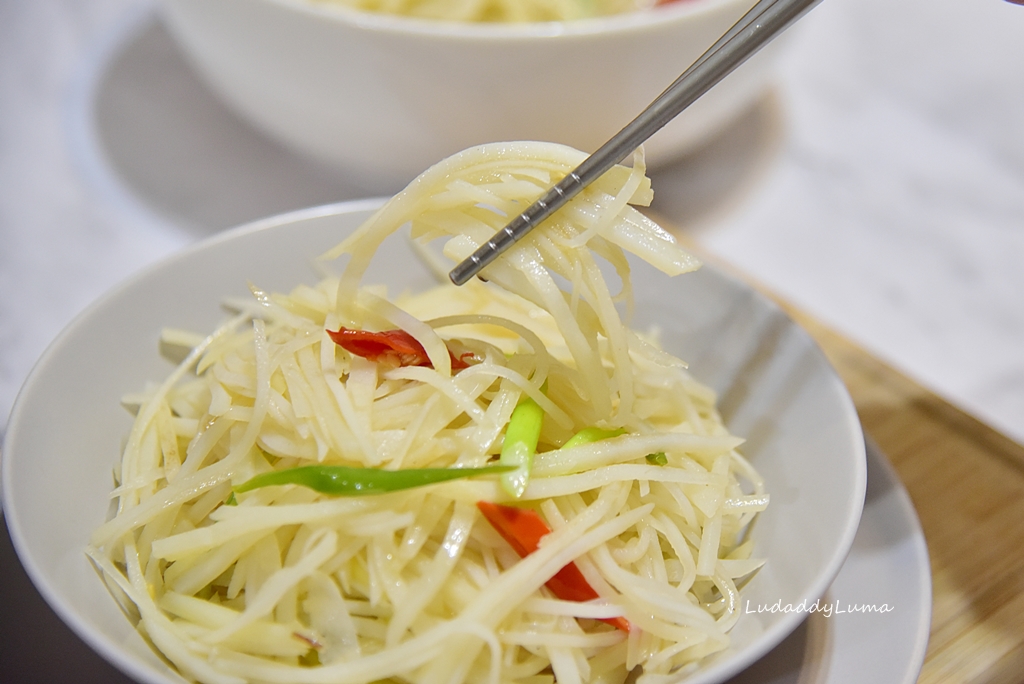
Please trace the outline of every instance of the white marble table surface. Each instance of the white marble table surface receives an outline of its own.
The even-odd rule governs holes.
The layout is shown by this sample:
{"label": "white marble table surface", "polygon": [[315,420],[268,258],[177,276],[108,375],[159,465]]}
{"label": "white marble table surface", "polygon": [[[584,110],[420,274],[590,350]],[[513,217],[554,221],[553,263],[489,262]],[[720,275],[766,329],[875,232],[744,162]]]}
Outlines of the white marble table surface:
{"label": "white marble table surface", "polygon": [[[996,0],[826,0],[794,31],[773,92],[718,141],[655,175],[656,209],[712,250],[941,395],[1020,442],[1024,436],[1024,8]],[[264,214],[358,196],[330,173],[287,152],[243,125],[216,102],[185,65],[145,0],[0,0],[0,430],[32,362],[70,319],[106,289],[151,262],[215,231]]]}

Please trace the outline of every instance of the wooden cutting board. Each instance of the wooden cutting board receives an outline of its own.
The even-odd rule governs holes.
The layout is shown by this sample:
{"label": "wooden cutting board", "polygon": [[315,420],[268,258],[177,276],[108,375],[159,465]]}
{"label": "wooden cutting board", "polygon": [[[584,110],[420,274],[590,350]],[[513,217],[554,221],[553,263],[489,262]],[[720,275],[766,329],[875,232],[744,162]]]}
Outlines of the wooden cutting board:
{"label": "wooden cutting board", "polygon": [[947,402],[722,261],[710,255],[678,231],[672,231],[695,253],[747,282],[773,300],[814,337],[844,381],[856,405],[864,431],[890,460],[908,491],[920,518],[929,552],[933,587],[933,607],[929,646],[918,684],[1024,684],[1024,447]]}

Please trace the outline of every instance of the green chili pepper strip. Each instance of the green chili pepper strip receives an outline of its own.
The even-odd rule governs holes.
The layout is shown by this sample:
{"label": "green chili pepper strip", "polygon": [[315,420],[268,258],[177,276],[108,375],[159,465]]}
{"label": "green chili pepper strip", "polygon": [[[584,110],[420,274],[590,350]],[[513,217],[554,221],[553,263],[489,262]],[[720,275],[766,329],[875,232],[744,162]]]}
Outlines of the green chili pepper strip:
{"label": "green chili pepper strip", "polygon": [[388,493],[463,478],[492,474],[507,474],[513,467],[502,465],[473,468],[434,468],[391,470],[322,465],[310,465],[262,473],[235,487],[234,491],[240,493],[267,486],[293,484],[303,486],[324,494],[335,496],[355,496]]}
{"label": "green chili pepper strip", "polygon": [[499,460],[500,465],[515,466],[513,471],[502,475],[501,483],[508,493],[517,498],[523,495],[529,480],[530,470],[540,435],[543,419],[543,409],[532,399],[528,397],[521,400],[512,413],[506,431]]}
{"label": "green chili pepper strip", "polygon": [[559,448],[565,449],[606,439],[626,434],[626,430],[621,428],[611,430],[592,426],[581,429]]}
{"label": "green chili pepper strip", "polygon": [[663,466],[667,465],[668,461],[665,452],[657,452],[646,455],[646,460],[650,463],[654,465]]}

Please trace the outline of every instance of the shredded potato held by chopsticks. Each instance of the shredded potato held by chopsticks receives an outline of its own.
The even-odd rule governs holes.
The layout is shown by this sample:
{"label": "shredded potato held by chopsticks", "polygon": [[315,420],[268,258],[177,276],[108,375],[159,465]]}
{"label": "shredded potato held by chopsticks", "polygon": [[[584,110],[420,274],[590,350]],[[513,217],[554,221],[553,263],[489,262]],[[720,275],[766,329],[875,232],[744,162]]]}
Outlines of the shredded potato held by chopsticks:
{"label": "shredded potato held by chopsticks", "polygon": [[460,261],[583,159],[583,153],[549,143],[505,143],[470,149],[427,170],[324,258],[344,260],[342,274],[285,294],[254,291],[254,301],[206,338],[168,331],[165,342],[189,348],[187,356],[163,383],[125,401],[138,409],[119,467],[115,515],[95,531],[88,553],[143,634],[185,677],[206,683],[251,682],[367,684],[384,680],[413,683],[621,684],[634,671],[642,684],[655,684],[726,648],[741,605],[736,584],[763,564],[750,556],[749,524],[769,501],[760,477],[736,450],[743,440],[729,434],[716,411],[714,393],[691,377],[684,363],[623,323],[620,311],[630,302],[628,251],[672,277],[700,266],[671,236],[630,205],[648,205],[652,195],[641,156],[612,170],[484,270],[483,279],[390,297],[378,283],[364,283],[366,268],[380,244],[405,226],[420,244],[442,241],[445,256]]}

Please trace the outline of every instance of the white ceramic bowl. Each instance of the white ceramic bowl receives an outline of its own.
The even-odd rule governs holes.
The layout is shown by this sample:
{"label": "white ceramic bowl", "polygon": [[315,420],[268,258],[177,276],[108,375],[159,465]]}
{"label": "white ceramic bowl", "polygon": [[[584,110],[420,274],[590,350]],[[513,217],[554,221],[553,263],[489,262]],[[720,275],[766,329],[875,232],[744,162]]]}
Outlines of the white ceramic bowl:
{"label": "white ceramic bowl", "polygon": [[[591,152],[635,117],[755,2],[751,0],[683,0],[645,12],[569,22],[512,25],[439,22],[365,13],[301,0],[162,0],[163,15],[170,30],[200,74],[228,105],[269,135],[306,154],[343,169],[365,190],[383,194],[398,190],[421,171],[441,159],[476,144],[507,140],[535,140],[561,143]],[[657,165],[699,145],[746,110],[768,87],[777,40],[723,81],[660,132],[647,144],[651,163]]]}
{"label": "white ceramic bowl", "polygon": [[[24,566],[46,600],[74,631],[109,661],[142,683],[182,682],[134,631],[85,557],[84,550],[91,532],[107,518],[113,468],[131,421],[119,398],[167,375],[171,366],[158,356],[158,333],[167,326],[199,331],[210,330],[223,318],[222,298],[247,296],[250,281],[266,290],[286,291],[303,282],[316,282],[311,261],[366,219],[378,201],[326,206],[270,219],[218,235],[145,271],[96,302],[60,335],[31,373],[16,402],[3,445],[3,504],[12,539]],[[719,682],[748,666],[784,638],[807,614],[799,612],[757,612],[758,607],[809,605],[823,595],[843,563],[859,523],[866,483],[865,449],[857,415],[844,386],[813,341],[777,307],[745,285],[709,267],[670,280],[649,268],[636,268],[637,326],[660,325],[665,346],[688,362],[695,375],[720,391],[720,407],[732,432],[748,438],[743,450],[766,479],[772,504],[756,523],[756,554],[769,560],[744,591],[743,613],[733,632],[733,648],[687,680],[687,684]],[[366,282],[386,282],[393,288],[426,286],[434,282],[403,240],[389,240],[371,266]]]}

